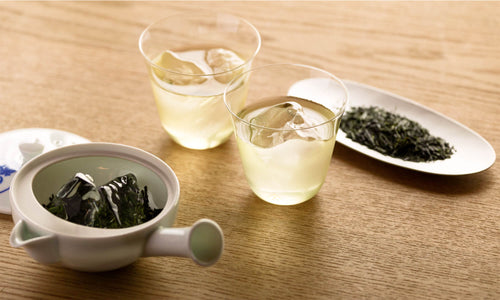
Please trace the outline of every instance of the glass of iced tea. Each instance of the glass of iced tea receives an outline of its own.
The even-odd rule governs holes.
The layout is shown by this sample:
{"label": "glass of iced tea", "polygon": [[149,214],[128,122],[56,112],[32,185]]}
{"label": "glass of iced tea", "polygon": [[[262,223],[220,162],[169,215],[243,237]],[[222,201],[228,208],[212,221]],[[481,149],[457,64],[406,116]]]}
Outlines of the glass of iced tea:
{"label": "glass of iced tea", "polygon": [[[145,29],[139,40],[139,48],[147,63],[153,92],[162,125],[172,139],[182,146],[193,149],[206,149],[216,147],[228,139],[233,129],[230,117],[223,103],[223,93],[226,86],[234,77],[249,69],[254,58],[260,49],[261,41],[259,33],[253,25],[241,18],[226,14],[191,13],[184,15],[176,15],[157,21]],[[244,85],[234,85],[234,89],[246,89]]]}
{"label": "glass of iced tea", "polygon": [[[323,184],[330,164],[341,117],[345,110],[348,100],[347,90],[343,83],[333,75],[323,70],[308,66],[292,64],[278,64],[260,67],[244,72],[233,79],[226,88],[224,101],[232,117],[235,135],[246,178],[253,192],[260,198],[271,203],[281,205],[294,205],[305,201],[315,196]],[[242,104],[240,92],[245,94],[246,101]],[[236,88],[243,84],[248,88],[240,90]]]}

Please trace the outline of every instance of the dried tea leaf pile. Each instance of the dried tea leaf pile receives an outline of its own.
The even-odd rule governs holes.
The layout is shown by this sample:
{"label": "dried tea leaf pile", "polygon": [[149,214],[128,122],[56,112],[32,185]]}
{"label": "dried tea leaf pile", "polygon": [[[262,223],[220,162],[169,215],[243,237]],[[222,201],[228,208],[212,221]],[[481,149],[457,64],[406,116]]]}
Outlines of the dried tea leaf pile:
{"label": "dried tea leaf pile", "polygon": [[350,111],[346,112],[342,118],[340,126],[341,130],[345,132],[347,137],[352,140],[364,145],[383,154],[408,161],[421,162],[426,162],[446,159],[451,157],[455,150],[450,144],[441,138],[430,135],[429,131],[418,123],[407,118],[390,112],[378,107],[372,106],[368,107],[352,107]]}
{"label": "dried tea leaf pile", "polygon": [[142,191],[138,186],[136,176],[130,173],[116,178],[105,184],[97,187],[94,183],[92,177],[86,174],[77,173],[72,180],[62,186],[56,194],[51,196],[48,204],[44,205],[46,209],[55,215],[71,222],[92,227],[105,228],[123,228],[141,224],[153,218],[159,214],[162,209],[151,209],[146,185]]}

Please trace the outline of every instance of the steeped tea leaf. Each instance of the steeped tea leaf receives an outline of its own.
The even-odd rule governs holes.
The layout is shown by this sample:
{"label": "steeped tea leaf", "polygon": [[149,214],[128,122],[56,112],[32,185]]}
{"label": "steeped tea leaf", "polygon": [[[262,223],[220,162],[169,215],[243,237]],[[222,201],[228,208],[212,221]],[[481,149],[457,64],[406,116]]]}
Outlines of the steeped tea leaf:
{"label": "steeped tea leaf", "polygon": [[77,173],[74,178],[64,185],[61,188],[56,194],[51,196],[48,204],[43,206],[49,211],[59,217],[78,224],[94,227],[105,228],[122,228],[141,224],[157,216],[161,210],[151,208],[149,202],[146,185],[142,191],[138,186],[136,177],[132,174],[128,174],[116,178],[104,185],[97,187],[90,176],[82,173]]}

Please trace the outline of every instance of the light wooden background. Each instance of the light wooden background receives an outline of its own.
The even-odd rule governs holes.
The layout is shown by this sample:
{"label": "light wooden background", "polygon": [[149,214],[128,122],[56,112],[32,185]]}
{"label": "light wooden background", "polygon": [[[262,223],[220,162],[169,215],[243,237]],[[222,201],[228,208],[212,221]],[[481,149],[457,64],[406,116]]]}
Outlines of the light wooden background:
{"label": "light wooden background", "polygon": [[226,247],[220,262],[212,267],[202,269],[186,258],[142,258],[131,266],[112,272],[89,274],[38,264],[21,249],[11,248],[8,243],[12,222],[9,215],[0,215],[0,298],[116,298],[272,299],[276,298],[493,299],[500,299],[500,168],[498,162],[491,169],[475,175],[452,177],[427,175],[383,164],[337,144],[325,185],[314,199],[298,206],[280,207],[267,204],[253,195],[246,184],[234,139],[214,150],[198,151],[184,149],[172,142],[161,127],[146,74],[146,68],[137,46],[140,33],[149,23],[171,14],[205,10],[231,13],[247,18],[262,34],[262,48],[254,65],[282,62],[303,63],[326,69],[342,78],[363,82],[404,96],[443,113],[476,131],[500,151],[500,2],[444,2],[120,2],[1,2],[0,7],[0,132],[32,127],[46,127],[69,131],[95,141],[116,142],[138,147],[156,155],[168,163],[178,175],[181,186],[181,201],[176,226],[186,226],[204,216],[216,220],[225,231]]}

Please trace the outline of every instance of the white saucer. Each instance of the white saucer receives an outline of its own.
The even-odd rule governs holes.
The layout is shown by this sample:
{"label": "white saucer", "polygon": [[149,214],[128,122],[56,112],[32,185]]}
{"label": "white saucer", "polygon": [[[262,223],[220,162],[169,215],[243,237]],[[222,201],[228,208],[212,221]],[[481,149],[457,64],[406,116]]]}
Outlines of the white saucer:
{"label": "white saucer", "polygon": [[[89,140],[74,134],[60,130],[41,128],[26,128],[0,133],[0,213],[8,214],[12,213],[9,201],[9,194],[10,182],[26,160],[35,156],[63,146],[90,142]],[[21,144],[35,145],[30,149],[40,149],[36,153],[28,154],[22,154],[19,148]]]}

